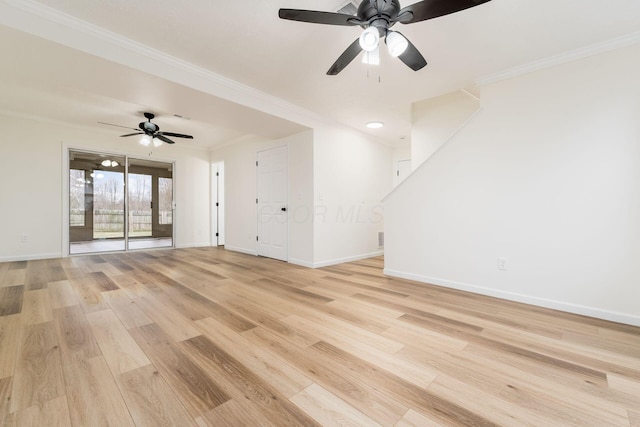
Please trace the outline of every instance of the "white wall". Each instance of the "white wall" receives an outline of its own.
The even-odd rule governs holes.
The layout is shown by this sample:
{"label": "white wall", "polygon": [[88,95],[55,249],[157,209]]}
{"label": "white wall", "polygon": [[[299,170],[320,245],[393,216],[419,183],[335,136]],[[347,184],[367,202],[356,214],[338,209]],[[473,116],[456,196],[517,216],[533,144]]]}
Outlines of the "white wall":
{"label": "white wall", "polygon": [[328,128],[316,128],[314,132],[315,217],[315,266],[328,265],[382,254],[382,249],[378,247],[378,233],[384,230],[384,213],[381,200],[391,190],[393,181],[393,150],[377,142],[372,138],[362,133],[348,129]]}
{"label": "white wall", "polygon": [[235,143],[211,153],[211,161],[225,161],[225,248],[252,254],[257,254],[257,245],[255,237],[257,233],[257,207],[255,201],[257,190],[256,168],[255,164],[257,152],[267,149],[284,145],[288,146],[289,198],[289,262],[305,265],[313,265],[313,218],[311,214],[313,207],[313,131],[307,131],[279,140],[262,140],[258,139]]}
{"label": "white wall", "polygon": [[411,149],[412,169],[415,170],[455,134],[479,108],[479,102],[468,95],[460,91],[438,97],[413,104],[412,109],[412,122]]}
{"label": "white wall", "polygon": [[289,138],[289,223],[289,262],[310,267],[314,257],[314,233],[313,200],[314,173],[313,150],[313,132],[309,131]]}
{"label": "white wall", "polygon": [[[640,129],[640,46],[636,45],[490,85],[481,89],[482,112],[460,133],[403,182],[385,201],[386,273],[399,276],[632,324],[640,325]],[[507,258],[507,271],[498,270],[497,257]],[[429,127],[429,123],[418,121],[415,125]]]}
{"label": "white wall", "polygon": [[[15,119],[0,115],[0,129],[2,129],[2,139],[0,143],[0,156],[3,164],[0,170],[0,261],[19,260],[34,258],[48,258],[60,256],[62,244],[62,169],[62,147],[61,136],[55,132],[50,132],[50,127],[30,121]],[[21,235],[28,235],[29,243],[21,243]]]}
{"label": "white wall", "polygon": [[251,254],[256,254],[257,215],[255,202],[257,181],[255,168],[256,152],[283,145],[288,145],[289,165],[289,262],[310,267],[317,267],[382,254],[377,242],[377,233],[383,230],[383,212],[381,198],[390,191],[392,183],[392,150],[361,133],[351,130],[330,127],[311,130],[276,141],[251,140],[235,143],[211,153],[211,162],[224,161],[226,178],[226,248]]}
{"label": "white wall", "polygon": [[[209,158],[208,152],[181,147],[180,143],[155,149],[152,156],[148,157],[148,150],[136,143],[135,139],[124,139],[73,128],[58,124],[0,115],[0,128],[4,132],[0,145],[0,157],[5,161],[0,171],[0,261],[58,257],[64,255],[63,242],[63,179],[66,175],[66,167],[63,163],[63,150],[68,147],[119,154],[124,154],[164,161],[175,161],[176,202],[177,206],[175,214],[176,228],[175,239],[177,247],[210,245],[209,220]],[[29,243],[21,243],[22,234],[29,235]]]}
{"label": "white wall", "polygon": [[186,150],[171,152],[169,151],[181,142],[177,142],[174,146],[163,146],[163,152],[157,155],[176,161],[174,176],[176,184],[176,210],[175,214],[176,228],[175,244],[177,248],[186,247],[211,246],[210,221],[210,165],[208,152],[197,150]]}

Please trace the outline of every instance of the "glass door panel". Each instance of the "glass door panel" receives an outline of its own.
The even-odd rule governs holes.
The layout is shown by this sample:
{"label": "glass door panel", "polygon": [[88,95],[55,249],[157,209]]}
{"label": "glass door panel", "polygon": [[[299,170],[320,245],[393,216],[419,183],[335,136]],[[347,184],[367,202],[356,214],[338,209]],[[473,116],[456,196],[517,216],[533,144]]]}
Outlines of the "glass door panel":
{"label": "glass door panel", "polygon": [[129,183],[128,189],[129,205],[129,238],[146,237],[152,237],[152,175],[129,173],[128,177]]}
{"label": "glass door panel", "polygon": [[173,223],[173,178],[161,178],[159,180],[159,225],[167,225],[171,226]]}
{"label": "glass door panel", "polygon": [[94,170],[91,175],[93,178],[93,239],[124,239],[124,172],[101,170]]}
{"label": "glass door panel", "polygon": [[173,246],[173,164],[139,159],[129,159],[129,190],[128,194],[129,206],[129,249],[138,249]]}
{"label": "glass door panel", "polygon": [[75,254],[125,250],[125,192],[125,180],[124,157],[118,156],[76,151],[71,150],[69,154],[69,253]]}

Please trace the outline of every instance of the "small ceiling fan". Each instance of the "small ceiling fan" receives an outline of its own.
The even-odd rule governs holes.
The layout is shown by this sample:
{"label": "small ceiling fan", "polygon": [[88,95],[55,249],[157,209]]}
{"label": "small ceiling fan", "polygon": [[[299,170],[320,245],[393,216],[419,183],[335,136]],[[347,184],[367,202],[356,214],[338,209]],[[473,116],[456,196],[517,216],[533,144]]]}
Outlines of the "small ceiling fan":
{"label": "small ceiling fan", "polygon": [[409,24],[435,18],[457,12],[485,3],[491,0],[424,0],[401,9],[399,0],[363,0],[358,9],[356,15],[329,12],[293,9],[279,9],[279,15],[280,19],[322,24],[346,26],[359,26],[365,29],[360,37],[351,44],[328,70],[327,75],[337,75],[362,51],[375,52],[378,48],[380,39],[383,37],[392,57],[396,57],[416,72],[428,64],[424,58],[414,45],[399,32],[389,30],[395,23]]}
{"label": "small ceiling fan", "polygon": [[163,142],[169,144],[174,144],[175,142],[167,137],[193,139],[193,136],[184,134],[169,132],[161,132],[160,127],[151,121],[155,116],[153,113],[145,112],[144,115],[147,120],[139,123],[139,129],[102,122],[97,122],[101,124],[135,130],[136,132],[123,135],[120,137],[128,137],[138,135],[143,135],[140,143],[145,146],[149,146],[153,142],[154,146],[159,147]]}

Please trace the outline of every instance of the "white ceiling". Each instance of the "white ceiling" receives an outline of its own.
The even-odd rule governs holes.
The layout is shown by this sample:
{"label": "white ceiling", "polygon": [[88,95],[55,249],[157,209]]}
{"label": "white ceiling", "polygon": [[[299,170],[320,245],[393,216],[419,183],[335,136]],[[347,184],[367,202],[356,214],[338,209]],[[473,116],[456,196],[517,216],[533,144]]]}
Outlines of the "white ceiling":
{"label": "white ceiling", "polygon": [[[479,80],[521,66],[574,51],[589,52],[588,47],[605,47],[611,41],[639,42],[640,0],[496,0],[450,16],[398,27],[424,55],[430,65],[415,73],[383,50],[380,66],[366,66],[357,59],[337,76],[326,76],[327,69],[360,32],[358,27],[337,27],[280,20],[277,16],[279,7],[334,11],[344,5],[347,0],[247,0],[239,1],[199,0],[188,2],[169,0],[39,0],[1,0],[0,9],[0,79],[0,110],[44,117],[118,135],[120,130],[95,123],[98,121],[135,126],[141,119],[140,112],[150,110],[160,115],[156,121],[165,130],[194,134],[194,143],[209,148],[253,135],[275,138],[297,132],[320,121],[335,121],[379,136],[394,145],[410,135],[411,103],[463,88],[472,89]],[[387,124],[382,130],[365,130],[365,122],[379,119]],[[185,116],[192,120],[177,119],[174,114]]]}

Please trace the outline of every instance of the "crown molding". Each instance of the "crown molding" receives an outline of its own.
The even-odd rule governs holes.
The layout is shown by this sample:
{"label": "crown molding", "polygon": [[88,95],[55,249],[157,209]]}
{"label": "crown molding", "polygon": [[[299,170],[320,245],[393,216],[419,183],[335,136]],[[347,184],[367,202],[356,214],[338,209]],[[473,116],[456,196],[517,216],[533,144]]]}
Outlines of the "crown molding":
{"label": "crown molding", "polygon": [[483,86],[555,66],[592,56],[602,53],[630,46],[640,43],[640,31],[623,36],[605,41],[564,53],[545,58],[479,78],[475,82],[476,86]]}
{"label": "crown molding", "polygon": [[[137,69],[232,102],[310,127],[318,125],[339,125],[335,121],[289,102],[215,73],[203,68],[145,45],[32,0],[3,0],[4,5],[22,13],[15,14],[17,19],[12,19],[9,13],[4,13],[6,20],[0,19],[6,25],[24,32],[30,33],[84,52]],[[39,25],[38,19],[47,21],[55,25]],[[157,67],[160,63],[165,67]]]}
{"label": "crown molding", "polygon": [[79,131],[84,131],[92,133],[95,133],[95,129],[85,125],[75,123],[71,123],[64,121],[30,113],[21,112],[13,110],[0,109],[0,117],[4,117],[12,119],[21,120],[56,126]]}

